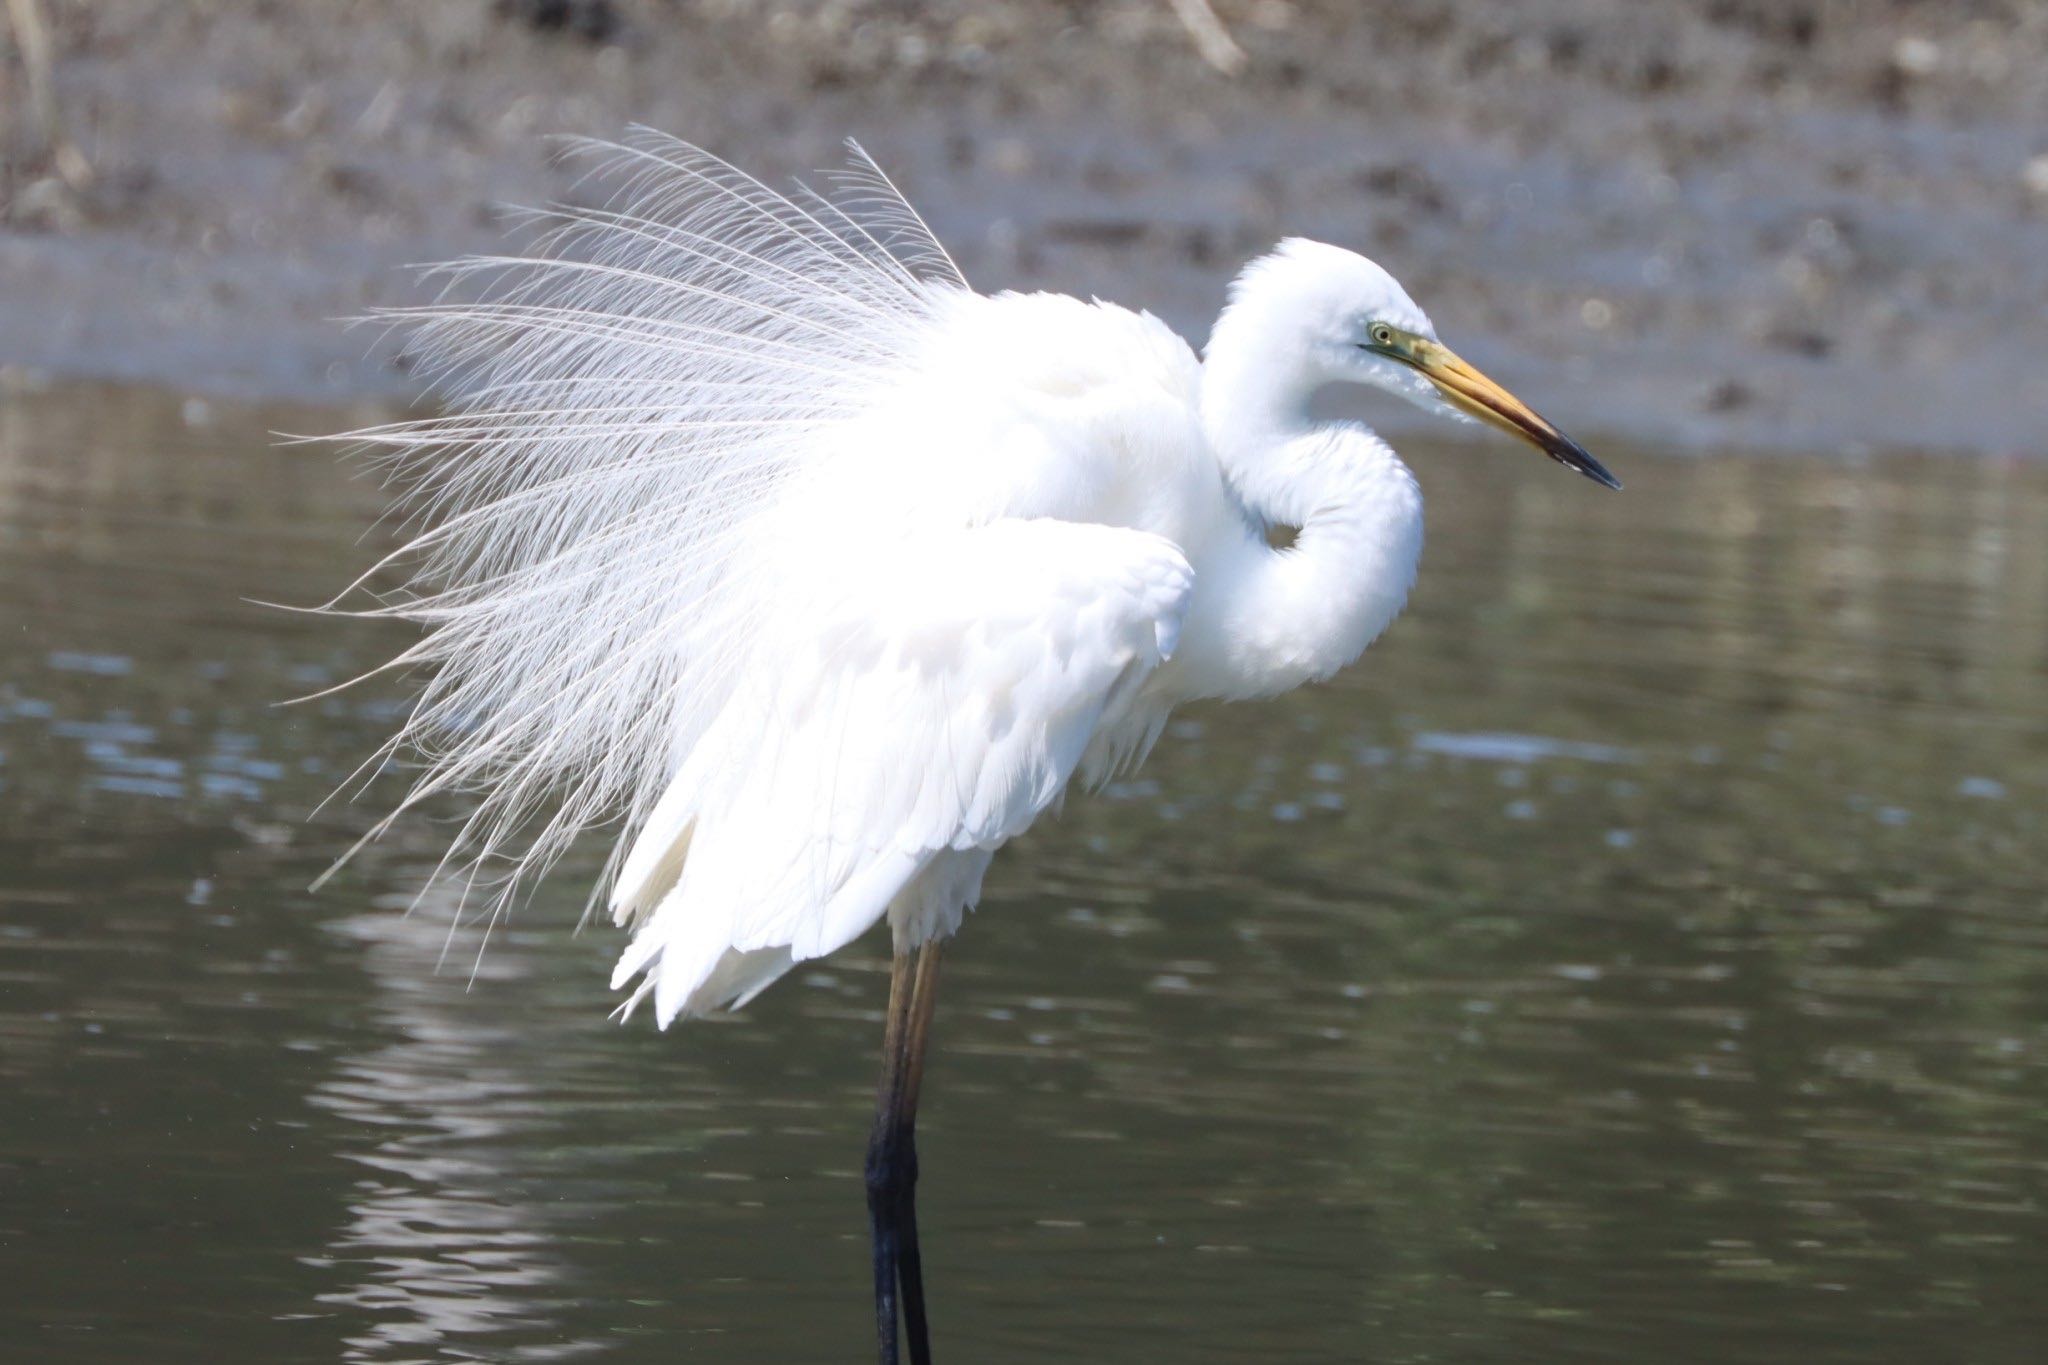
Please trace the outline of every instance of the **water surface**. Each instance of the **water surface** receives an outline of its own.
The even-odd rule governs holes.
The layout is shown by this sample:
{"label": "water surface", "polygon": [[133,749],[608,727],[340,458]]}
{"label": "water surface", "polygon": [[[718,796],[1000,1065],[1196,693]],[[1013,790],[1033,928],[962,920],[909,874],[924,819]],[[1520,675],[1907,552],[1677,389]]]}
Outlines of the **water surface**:
{"label": "water surface", "polygon": [[[947,966],[924,1122],[923,1224],[938,1346],[947,1361],[2023,1361],[2048,1334],[2048,920],[2042,872],[2048,757],[2048,470],[1980,461],[1675,459],[1601,446],[1630,487],[1620,498],[1493,444],[1413,452],[1431,503],[1424,579],[1409,616],[1345,679],[1266,707],[1188,711],[1146,770],[1008,852]],[[316,896],[305,887],[371,820],[380,798],[312,810],[390,726],[398,690],[273,706],[373,663],[404,637],[253,608],[243,598],[317,601],[367,560],[377,492],[324,452],[274,446],[266,434],[349,419],[194,407],[131,392],[68,390],[0,405],[0,1357],[73,1362],[853,1360],[870,1349],[860,1162],[887,970],[879,938],[795,974],[742,1016],[662,1034],[606,1022],[610,930],[572,934],[595,849],[484,950],[433,899],[404,914],[438,848],[432,823],[408,826]]]}

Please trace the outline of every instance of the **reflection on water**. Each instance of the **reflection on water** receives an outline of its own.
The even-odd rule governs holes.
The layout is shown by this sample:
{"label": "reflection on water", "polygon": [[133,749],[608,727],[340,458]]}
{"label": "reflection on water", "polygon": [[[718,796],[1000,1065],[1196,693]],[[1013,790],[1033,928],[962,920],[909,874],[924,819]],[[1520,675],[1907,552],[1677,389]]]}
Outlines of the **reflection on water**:
{"label": "reflection on water", "polygon": [[[928,1103],[924,1213],[937,1332],[950,1360],[2031,1360],[2047,1323],[2048,927],[2040,856],[2048,785],[2048,471],[1904,457],[1865,463],[1625,458],[1631,491],[1613,499],[1491,449],[1418,452],[1432,535],[1414,611],[1353,675],[1272,707],[1188,711],[1150,766],[1008,854],[948,968]],[[376,496],[321,454],[271,447],[263,430],[338,425],[333,417],[198,412],[133,394],[64,392],[0,408],[0,1180],[0,1338],[29,1360],[839,1359],[867,1342],[860,1155],[884,978],[874,943],[795,975],[743,1017],[661,1035],[606,1023],[607,933],[570,934],[588,867],[573,869],[474,960],[430,905],[404,918],[438,831],[405,829],[318,897],[303,888],[369,819],[348,805],[309,814],[390,723],[392,693],[272,706],[383,656],[391,637],[247,607],[243,597],[315,600],[359,563]]]}
{"label": "reflection on water", "polygon": [[[518,1166],[532,1163],[551,1127],[519,1030],[467,1003],[442,971],[449,935],[423,915],[404,916],[388,907],[331,924],[331,930],[359,944],[375,990],[377,1021],[399,1040],[341,1058],[310,1099],[361,1134],[355,1149],[339,1153],[363,1168],[350,1196],[347,1223],[310,1264],[348,1272],[348,1286],[319,1296],[322,1304],[343,1310],[345,1360],[383,1361],[458,1342],[490,1344],[506,1335],[556,1334],[564,1268],[552,1249],[561,1220],[559,1207],[524,1196]],[[479,960],[476,982],[511,987],[527,977],[525,958],[502,953]],[[601,1340],[555,1340],[546,1351],[528,1344],[510,1354],[517,1359],[564,1359],[602,1349]]]}

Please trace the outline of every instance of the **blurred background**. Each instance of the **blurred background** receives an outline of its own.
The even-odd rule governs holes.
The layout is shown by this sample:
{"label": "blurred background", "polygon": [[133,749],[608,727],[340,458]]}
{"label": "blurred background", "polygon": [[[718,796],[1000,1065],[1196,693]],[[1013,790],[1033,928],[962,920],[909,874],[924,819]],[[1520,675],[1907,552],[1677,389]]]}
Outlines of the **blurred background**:
{"label": "blurred background", "polygon": [[1542,390],[1576,395],[1591,375],[1627,375],[1559,416],[1675,438],[1837,447],[1850,442],[2019,451],[2047,417],[2040,322],[2048,303],[2048,7],[2035,0],[1474,0],[1424,5],[1306,0],[1102,0],[1098,3],[677,0],[333,0],[320,4],[8,1],[14,15],[43,14],[44,74],[13,65],[0,260],[0,359],[32,370],[156,381],[250,395],[350,396],[403,382],[363,364],[364,340],[330,324],[404,289],[393,268],[496,244],[499,207],[575,195],[545,139],[649,123],[779,175],[838,164],[840,139],[857,135],[906,187],[982,288],[1055,286],[1149,306],[1202,336],[1234,268],[1285,234],[1319,235],[1382,256],[1460,344],[1543,372]]}
{"label": "blurred background", "polygon": [[1049,287],[1152,309],[1199,342],[1239,264],[1290,233],[1357,246],[1399,274],[1452,342],[1590,445],[1630,486],[1615,498],[1492,443],[1445,441],[1384,410],[1430,499],[1430,545],[1412,611],[1351,675],[1268,708],[1189,711],[1146,770],[1007,853],[947,968],[925,1127],[924,1230],[939,1352],[948,1360],[2034,1361],[2048,1332],[2048,830],[2048,381],[2048,4],[2025,0],[746,2],[742,0],[329,0],[324,4],[0,0],[0,1323],[0,1358],[73,1361],[857,1359],[869,1332],[860,1163],[887,949],[866,940],[728,1020],[663,1036],[606,1022],[610,931],[573,932],[595,848],[485,946],[431,898],[407,917],[443,831],[415,821],[316,896],[304,889],[394,792],[315,808],[391,727],[402,685],[278,707],[387,657],[392,635],[251,606],[322,600],[378,552],[380,491],[332,450],[277,442],[383,417],[417,398],[402,356],[341,318],[420,295],[407,266],[505,245],[504,206],[583,196],[547,138],[653,124],[773,178],[833,166],[856,135],[919,205],[980,289]]}

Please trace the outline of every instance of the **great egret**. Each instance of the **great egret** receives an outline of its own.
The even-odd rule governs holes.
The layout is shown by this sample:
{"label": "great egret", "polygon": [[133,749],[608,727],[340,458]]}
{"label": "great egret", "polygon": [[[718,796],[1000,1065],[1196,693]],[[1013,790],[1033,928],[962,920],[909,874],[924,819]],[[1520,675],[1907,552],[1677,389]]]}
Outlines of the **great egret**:
{"label": "great egret", "polygon": [[897,1358],[897,1289],[912,1361],[929,1356],[913,1207],[915,1114],[942,942],[960,926],[996,850],[1058,804],[1074,777],[1097,783],[1143,759],[1176,703],[1274,696],[1355,660],[1403,607],[1422,550],[1422,495],[1389,445],[1358,422],[1311,420],[1310,394],[1329,383],[1370,384],[1431,410],[1494,424],[1602,485],[1620,485],[1590,454],[1442,344],[1428,318],[1384,269],[1352,251],[1295,238],[1242,270],[1202,359],[1153,316],[1055,294],[976,294],[908,203],[859,148],[823,191],[778,192],[703,151],[641,129],[620,146],[589,145],[618,186],[604,206],[551,209],[533,255],[461,262],[456,300],[393,313],[450,404],[444,415],[356,433],[391,457],[422,530],[390,560],[410,570],[404,587],[367,609],[429,628],[394,664],[427,667],[421,698],[390,748],[422,754],[427,770],[390,818],[437,791],[472,792],[475,806],[443,863],[500,906],[593,824],[624,827],[594,899],[633,932],[612,980],[660,1023],[746,1002],[796,964],[840,949],[886,916],[895,944],[880,1091],[866,1165],[881,1359]]}

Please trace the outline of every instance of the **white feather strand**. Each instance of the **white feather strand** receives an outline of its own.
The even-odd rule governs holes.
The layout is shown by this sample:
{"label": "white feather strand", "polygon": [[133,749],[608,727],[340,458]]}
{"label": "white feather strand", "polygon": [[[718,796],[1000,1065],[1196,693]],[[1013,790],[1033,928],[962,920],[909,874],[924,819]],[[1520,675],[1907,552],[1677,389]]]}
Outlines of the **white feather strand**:
{"label": "white feather strand", "polygon": [[[734,686],[746,642],[771,604],[740,551],[789,482],[834,454],[836,432],[874,410],[925,339],[943,300],[966,283],[922,220],[860,149],[826,190],[781,194],[703,151],[644,129],[620,145],[572,144],[616,190],[606,204],[532,212],[533,256],[482,256],[444,268],[441,301],[377,314],[405,333],[408,353],[445,402],[444,414],[351,433],[400,492],[399,517],[415,533],[327,608],[415,622],[429,633],[376,672],[417,669],[425,681],[402,731],[364,765],[368,773],[407,753],[424,765],[406,796],[363,839],[374,840],[402,813],[443,792],[473,798],[440,870],[498,914],[588,828],[644,822],[694,741],[693,720],[714,715]],[[345,601],[395,570],[402,581],[358,608]]]}

